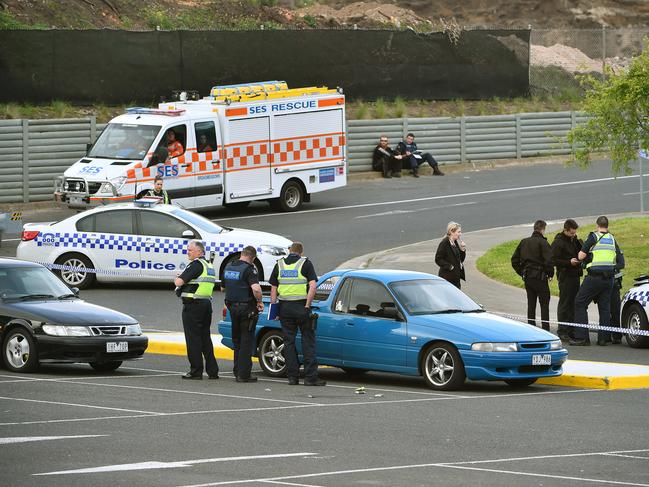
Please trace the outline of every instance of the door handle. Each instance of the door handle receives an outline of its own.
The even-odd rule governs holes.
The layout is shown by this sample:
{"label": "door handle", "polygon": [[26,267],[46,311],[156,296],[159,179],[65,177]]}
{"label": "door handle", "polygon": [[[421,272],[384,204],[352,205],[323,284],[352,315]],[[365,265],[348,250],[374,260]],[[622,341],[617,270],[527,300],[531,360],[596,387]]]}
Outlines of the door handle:
{"label": "door handle", "polygon": [[145,240],[143,243],[143,245],[149,247],[154,245],[155,243],[155,241],[149,240]]}
{"label": "door handle", "polygon": [[354,326],[354,323],[352,322],[348,322],[347,321],[346,326]]}
{"label": "door handle", "polygon": [[187,164],[183,164],[180,166],[184,168],[191,167],[192,163],[188,163]]}

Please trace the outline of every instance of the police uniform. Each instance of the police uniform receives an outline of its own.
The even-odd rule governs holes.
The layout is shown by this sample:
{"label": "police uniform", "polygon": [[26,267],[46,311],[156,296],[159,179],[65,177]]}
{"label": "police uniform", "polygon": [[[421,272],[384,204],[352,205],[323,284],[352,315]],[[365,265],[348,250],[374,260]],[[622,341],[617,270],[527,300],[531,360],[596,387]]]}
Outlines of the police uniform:
{"label": "police uniform", "polygon": [[234,346],[234,363],[233,372],[236,378],[241,378],[245,379],[250,377],[252,365],[252,356],[255,340],[255,327],[257,311],[256,300],[252,292],[251,286],[259,283],[257,270],[255,266],[243,260],[237,260],[224,267],[225,303],[230,313],[232,324],[232,338]]}
{"label": "police uniform", "polygon": [[269,281],[271,285],[277,287],[278,297],[280,303],[279,316],[281,322],[284,342],[283,354],[286,362],[288,379],[290,384],[297,384],[299,373],[299,365],[295,343],[298,328],[300,330],[302,350],[304,361],[305,385],[313,384],[319,381],[317,374],[318,365],[316,357],[315,338],[315,333],[310,324],[310,309],[306,307],[306,301],[309,281],[318,281],[313,264],[305,257],[292,253],[278,261],[273,270]]}
{"label": "police uniform", "polygon": [[162,189],[160,192],[156,192],[154,189],[150,189],[146,194],[147,197],[157,197],[162,198],[162,202],[165,204],[171,204],[171,199],[168,194],[166,190]]}
{"label": "police uniform", "polygon": [[[581,251],[589,254],[589,261],[586,266],[587,274],[582,283],[575,299],[575,323],[588,324],[587,306],[593,301],[597,300],[600,326],[610,326],[611,312],[610,305],[616,267],[620,270],[624,267],[623,255],[618,246],[612,234],[608,233],[592,232],[584,243]],[[574,333],[576,339],[569,343],[575,345],[582,345],[589,344],[589,333],[587,328],[577,327]],[[611,342],[611,333],[606,331],[598,331],[598,346]]]}
{"label": "police uniform", "polygon": [[182,318],[190,370],[188,375],[196,378],[202,377],[203,369],[203,357],[205,361],[205,368],[209,378],[218,378],[219,368],[213,352],[213,345],[210,334],[210,328],[212,316],[211,298],[215,282],[215,272],[211,263],[201,257],[192,261],[179,276],[185,283],[180,290],[180,295],[183,303]]}

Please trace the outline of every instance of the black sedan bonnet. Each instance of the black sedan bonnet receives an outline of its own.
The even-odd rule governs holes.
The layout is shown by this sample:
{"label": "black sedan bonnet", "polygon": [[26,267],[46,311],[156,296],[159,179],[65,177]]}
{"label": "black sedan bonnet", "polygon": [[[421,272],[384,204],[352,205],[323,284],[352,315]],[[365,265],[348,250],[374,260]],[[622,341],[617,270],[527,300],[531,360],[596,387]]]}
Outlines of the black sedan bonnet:
{"label": "black sedan bonnet", "polygon": [[85,302],[79,299],[66,299],[64,300],[42,300],[24,301],[8,300],[0,302],[0,315],[10,316],[14,318],[21,318],[34,321],[40,321],[55,324],[80,325],[123,324],[133,324],[138,323],[135,319],[125,314],[106,308]]}

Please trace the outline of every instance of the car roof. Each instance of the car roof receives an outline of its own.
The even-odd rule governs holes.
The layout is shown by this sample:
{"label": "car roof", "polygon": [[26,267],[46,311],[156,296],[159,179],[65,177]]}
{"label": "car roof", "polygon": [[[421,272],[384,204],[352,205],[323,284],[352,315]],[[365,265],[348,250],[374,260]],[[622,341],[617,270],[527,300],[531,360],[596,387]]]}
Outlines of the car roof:
{"label": "car roof", "polygon": [[34,267],[43,267],[42,265],[34,262],[31,262],[14,258],[0,258],[0,268],[10,268],[23,267],[27,268]]}
{"label": "car roof", "polygon": [[377,280],[387,284],[393,282],[425,279],[442,280],[442,279],[431,274],[421,272],[401,270],[385,269],[353,269],[349,270],[343,270],[337,273],[339,275],[349,277],[365,278]]}
{"label": "car roof", "polygon": [[130,209],[142,210],[145,209],[169,213],[175,209],[182,209],[179,206],[159,203],[148,206],[144,206],[131,202],[129,203],[117,203],[101,206],[87,210],[79,214],[84,216],[93,213],[107,211]]}

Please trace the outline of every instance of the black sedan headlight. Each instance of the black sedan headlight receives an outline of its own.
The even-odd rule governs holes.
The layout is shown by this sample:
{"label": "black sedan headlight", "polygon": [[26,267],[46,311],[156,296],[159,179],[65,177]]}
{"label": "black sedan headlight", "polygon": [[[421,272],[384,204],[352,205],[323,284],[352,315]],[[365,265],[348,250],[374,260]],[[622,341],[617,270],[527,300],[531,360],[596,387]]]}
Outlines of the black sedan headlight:
{"label": "black sedan headlight", "polygon": [[72,336],[76,337],[85,336],[92,336],[92,333],[89,327],[85,326],[71,325],[56,325],[46,324],[42,326],[43,332],[48,335],[55,336]]}

